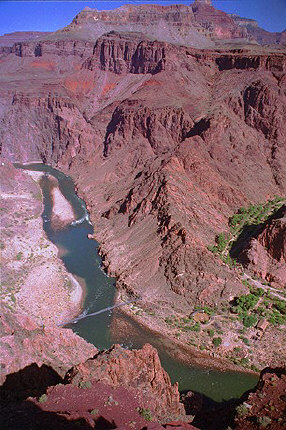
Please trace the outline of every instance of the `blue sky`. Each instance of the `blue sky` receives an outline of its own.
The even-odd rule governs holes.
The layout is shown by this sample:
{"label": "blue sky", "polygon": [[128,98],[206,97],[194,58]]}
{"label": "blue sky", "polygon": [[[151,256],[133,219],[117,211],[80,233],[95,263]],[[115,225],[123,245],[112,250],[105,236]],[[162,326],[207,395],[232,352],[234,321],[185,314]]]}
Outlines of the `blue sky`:
{"label": "blue sky", "polygon": [[[2,0],[0,3],[0,35],[10,32],[24,30],[53,31],[63,27],[71,22],[75,15],[79,12],[86,6],[99,9],[99,10],[116,8],[126,3],[155,3],[164,5],[171,4],[184,4],[188,5],[193,1],[147,1],[149,0],[141,1],[137,0],[125,1],[41,1],[8,1]],[[217,8],[225,11],[229,13],[236,13],[244,17],[252,18],[257,20],[260,26],[269,31],[283,31],[286,27],[286,0],[213,0],[213,5]]]}

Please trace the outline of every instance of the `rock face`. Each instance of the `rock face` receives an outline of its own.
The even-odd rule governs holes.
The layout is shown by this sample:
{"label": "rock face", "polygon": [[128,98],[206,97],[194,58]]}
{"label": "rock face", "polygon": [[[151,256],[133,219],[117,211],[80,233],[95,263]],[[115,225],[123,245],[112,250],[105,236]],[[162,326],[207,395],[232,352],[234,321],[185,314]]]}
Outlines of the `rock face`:
{"label": "rock face", "polygon": [[7,53],[12,52],[12,47],[15,43],[34,40],[39,39],[49,34],[48,32],[38,32],[34,31],[28,32],[24,32],[18,31],[0,36],[0,52],[3,53]]}
{"label": "rock face", "polygon": [[[118,345],[113,346],[111,350],[102,352],[92,359],[75,367],[68,372],[66,379],[68,382],[78,386],[82,385],[88,381],[100,381],[108,385],[115,387],[122,387],[126,388],[137,397],[144,401],[144,407],[151,410],[159,419],[165,419],[177,417],[184,414],[184,409],[179,400],[178,384],[172,386],[168,375],[161,366],[157,351],[150,345],[146,344],[141,350],[126,350]],[[142,399],[142,393],[147,393],[147,397]]]}
{"label": "rock face", "polygon": [[[142,295],[144,301],[169,306],[187,313],[194,304],[215,304],[246,291],[238,276],[206,249],[217,234],[227,228],[228,217],[239,207],[285,193],[286,183],[285,160],[286,154],[284,118],[286,114],[285,80],[285,53],[254,48],[224,51],[203,50],[168,43],[165,31],[163,39],[152,40],[147,26],[143,36],[139,28],[148,21],[154,28],[160,27],[160,22],[172,22],[171,28],[183,33],[186,25],[197,25],[204,8],[213,8],[208,4],[197,2],[191,8],[186,6],[126,6],[115,11],[101,12],[87,9],[78,15],[70,26],[39,41],[24,42],[14,46],[11,53],[2,58],[1,75],[5,81],[1,91],[2,108],[0,132],[3,156],[11,160],[30,161],[39,159],[69,170],[77,181],[80,192],[87,202],[95,225],[104,263],[109,272],[118,277],[118,285],[130,292]],[[235,35],[237,28],[226,14],[215,12],[219,23]],[[110,31],[91,42],[90,37],[101,23]],[[135,27],[122,28],[125,22]]]}
{"label": "rock face", "polygon": [[248,34],[245,28],[240,26],[226,13],[216,9],[212,6],[210,1],[196,1],[192,4],[192,8],[196,22],[197,22],[204,28],[209,32],[210,36],[214,39],[230,39],[243,38],[247,39]]}
{"label": "rock face", "polygon": [[[69,172],[76,181],[80,195],[86,200],[101,248],[103,263],[109,273],[117,277],[121,293],[133,293],[141,297],[143,306],[149,306],[156,315],[161,313],[163,325],[166,310],[179,315],[190,315],[195,305],[218,305],[248,291],[241,281],[239,272],[232,269],[209,250],[217,234],[228,229],[228,219],[240,207],[264,201],[276,195],[286,195],[286,137],[285,130],[286,100],[285,53],[276,46],[264,48],[255,44],[251,45],[246,26],[241,26],[231,17],[214,9],[208,2],[197,2],[191,6],[126,6],[113,11],[84,10],[66,28],[37,40],[18,42],[1,56],[0,137],[2,156],[11,161],[43,161]],[[235,40],[237,45],[224,45],[224,40]]]}
{"label": "rock face", "polygon": [[286,396],[285,398],[286,382],[286,377],[285,368],[266,368],[261,373],[259,381],[255,390],[247,395],[243,397],[244,403],[237,408],[237,413],[234,426],[235,430],[266,428],[276,430],[285,428],[286,423],[285,416]]}
{"label": "rock face", "polygon": [[255,41],[262,45],[266,45],[275,44],[285,46],[286,40],[286,34],[285,30],[282,32],[276,32],[272,33],[265,30],[259,27],[257,22],[254,20],[246,19],[234,14],[229,15],[240,27],[244,27],[247,31],[247,32],[250,37],[252,36]]}
{"label": "rock face", "polygon": [[[1,386],[9,374],[14,374],[27,367],[32,365],[36,368],[35,375],[37,374],[37,368],[52,368],[54,373],[59,380],[63,378],[68,370],[76,363],[82,362],[96,354],[97,350],[94,346],[88,343],[68,329],[62,329],[55,327],[46,327],[41,328],[30,318],[25,314],[17,312],[12,312],[4,305],[1,310],[1,322]],[[33,384],[37,385],[37,376]],[[47,385],[52,385],[52,381],[48,381]],[[29,376],[26,382],[29,386]]]}
{"label": "rock face", "polygon": [[[65,341],[62,334],[65,330],[57,329],[62,338],[62,344],[60,348],[56,345],[58,334],[54,329],[52,342],[47,330],[37,337],[43,356],[41,364],[32,348],[34,337],[33,328],[30,322],[30,339],[25,341],[31,355],[36,360],[32,364],[10,374],[1,388],[1,406],[6,406],[2,411],[2,425],[6,426],[12,422],[15,428],[28,428],[37,429],[41,426],[45,428],[61,423],[61,428],[74,428],[72,422],[81,419],[82,423],[81,428],[112,428],[127,428],[132,423],[132,427],[136,429],[146,428],[147,421],[180,420],[186,430],[194,428],[185,424],[193,418],[185,415],[184,406],[180,403],[177,385],[172,386],[169,377],[161,366],[156,350],[149,345],[145,345],[141,350],[127,351],[117,345],[110,350],[96,354],[92,360],[84,361],[85,350],[84,341],[75,343],[74,352],[68,356],[74,363],[83,358],[82,363],[68,371],[63,381],[63,373],[68,362],[60,363],[54,360],[47,361],[44,354],[50,354],[52,349],[57,349],[58,353],[57,359],[60,360],[60,353],[72,346],[71,337],[78,338],[67,330]],[[16,326],[19,331],[18,337],[24,333],[22,327]],[[28,320],[21,319],[21,323],[27,327]],[[174,424],[175,428],[181,428],[179,422]],[[7,319],[5,319],[5,327],[7,330]],[[50,347],[44,340],[51,342]],[[158,424],[157,429],[164,428]],[[98,424],[94,427],[94,421]]]}
{"label": "rock face", "polygon": [[167,45],[161,42],[144,40],[145,36],[141,34],[130,35],[111,32],[99,38],[95,44],[92,57],[89,57],[82,67],[91,70],[95,70],[99,68],[119,74],[127,73],[144,74],[150,73],[155,74],[165,69],[166,52]]}
{"label": "rock face", "polygon": [[252,238],[248,246],[242,253],[242,261],[253,271],[263,279],[279,287],[285,287],[286,283],[286,207],[284,205],[269,222],[265,225],[260,233],[256,237]]}
{"label": "rock face", "polygon": [[92,37],[97,38],[103,34],[111,31],[126,32],[142,32],[147,37],[161,41],[172,43],[203,47],[212,46],[213,44],[209,37],[200,26],[196,24],[192,10],[190,7],[183,5],[170,5],[166,6],[152,5],[125,5],[117,9],[105,11],[100,11],[89,9],[85,9],[76,16],[71,24],[63,30],[59,32],[60,37],[71,37],[75,32],[82,38],[88,38]]}

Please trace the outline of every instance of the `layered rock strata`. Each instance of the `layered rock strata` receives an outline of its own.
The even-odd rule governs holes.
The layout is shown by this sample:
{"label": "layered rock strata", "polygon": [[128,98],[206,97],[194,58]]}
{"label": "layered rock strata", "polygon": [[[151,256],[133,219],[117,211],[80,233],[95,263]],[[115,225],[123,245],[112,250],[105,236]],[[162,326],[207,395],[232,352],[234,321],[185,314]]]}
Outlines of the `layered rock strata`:
{"label": "layered rock strata", "polygon": [[[276,195],[285,195],[286,183],[285,159],[286,153],[284,118],[286,110],[285,85],[285,52],[272,48],[251,47],[235,49],[204,50],[175,44],[160,37],[153,41],[147,30],[144,36],[135,22],[141,12],[140,20],[156,23],[168,17],[183,33],[185,22],[178,7],[131,7],[110,12],[84,11],[64,30],[49,36],[35,53],[35,42],[25,42],[25,56],[16,55],[16,51],[2,57],[1,120],[0,132],[3,156],[11,160],[31,161],[39,158],[70,172],[77,182],[79,192],[87,202],[101,248],[103,263],[108,272],[118,278],[118,286],[122,292],[140,295],[143,308],[151,307],[165,327],[164,319],[173,313],[181,317],[189,316],[195,305],[219,306],[248,291],[238,273],[209,251],[208,246],[214,243],[216,235],[228,229],[228,219],[240,207],[264,201]],[[114,31],[104,35],[96,33],[99,25],[108,22]],[[134,23],[136,34],[119,26],[129,20]],[[194,22],[193,11],[187,8],[190,21]],[[94,31],[96,41],[89,40]]]}

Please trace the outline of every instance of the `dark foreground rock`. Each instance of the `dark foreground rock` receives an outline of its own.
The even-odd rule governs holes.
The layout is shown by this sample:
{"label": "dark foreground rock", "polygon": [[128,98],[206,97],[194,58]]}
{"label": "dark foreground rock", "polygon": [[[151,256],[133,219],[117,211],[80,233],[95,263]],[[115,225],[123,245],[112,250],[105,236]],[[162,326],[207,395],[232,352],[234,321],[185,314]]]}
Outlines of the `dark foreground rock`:
{"label": "dark foreground rock", "polygon": [[[100,381],[116,387],[126,387],[130,392],[134,392],[134,396],[142,401],[145,407],[149,409],[160,419],[172,418],[185,415],[183,405],[181,404],[178,389],[178,384],[172,386],[168,375],[162,367],[156,350],[150,345],[146,344],[141,350],[134,350],[130,351],[116,345],[108,351],[101,352],[92,359],[88,360],[84,363],[76,366],[67,373],[66,381],[78,386],[86,383],[91,380]],[[142,398],[142,393],[148,393],[148,397]]]}
{"label": "dark foreground rock", "polygon": [[260,379],[255,390],[243,398],[244,402],[236,408],[235,430],[242,430],[246,429],[253,430],[264,428],[276,430],[284,429],[286,425],[286,367],[277,369],[265,368],[261,374]]}

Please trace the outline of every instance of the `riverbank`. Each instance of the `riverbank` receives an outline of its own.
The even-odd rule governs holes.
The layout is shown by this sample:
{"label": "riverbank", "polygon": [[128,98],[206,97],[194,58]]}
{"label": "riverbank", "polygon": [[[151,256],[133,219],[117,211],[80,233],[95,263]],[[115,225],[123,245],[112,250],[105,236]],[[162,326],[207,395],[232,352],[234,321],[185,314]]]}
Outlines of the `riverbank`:
{"label": "riverbank", "polygon": [[[87,238],[94,238],[93,229],[84,216],[86,209],[82,201],[75,195],[73,181],[62,173],[47,166],[31,166],[34,170],[46,172],[49,176],[45,175],[41,183],[45,207],[42,216],[44,220],[44,229],[48,237],[57,247],[68,271],[78,276],[81,284],[83,279],[86,286],[86,293],[85,306],[83,314],[93,314],[97,316],[77,320],[77,322],[64,326],[71,328],[84,339],[103,350],[109,349],[112,344],[118,343],[129,349],[141,348],[147,343],[152,344],[158,351],[164,367],[169,373],[173,382],[180,381],[181,390],[193,390],[202,393],[216,401],[238,397],[245,391],[255,385],[257,376],[248,374],[237,374],[237,371],[222,372],[214,370],[211,362],[206,370],[201,362],[197,365],[191,360],[192,355],[177,345],[173,341],[150,332],[143,326],[137,326],[137,334],[130,330],[130,323],[127,327],[127,322],[132,321],[126,316],[118,318],[118,313],[111,312],[97,313],[103,309],[108,308],[114,303],[116,293],[114,283],[114,279],[105,275],[101,267],[102,261],[97,252],[98,243]],[[49,178],[53,176],[58,180],[64,197],[70,201],[77,216],[78,221],[72,225],[60,230],[54,230],[50,222],[52,210],[51,189]],[[113,330],[115,323],[117,324],[118,330]],[[191,359],[185,364],[187,355]],[[135,324],[132,318],[133,329]]]}
{"label": "riverbank", "polygon": [[2,217],[1,232],[2,270],[2,301],[14,311],[22,312],[32,318],[38,325],[53,326],[64,320],[68,320],[79,314],[82,308],[83,296],[83,289],[77,280],[66,270],[64,265],[58,256],[58,248],[47,239],[43,227],[43,221],[41,217],[43,209],[42,194],[38,182],[42,177],[42,172],[28,172],[15,169],[11,164],[3,164],[1,168],[2,202],[1,213]]}
{"label": "riverbank", "polygon": [[[284,328],[271,326],[263,332],[254,327],[240,329],[241,322],[236,320],[234,316],[227,313],[209,318],[205,323],[196,323],[192,316],[187,316],[183,314],[171,314],[169,309],[165,309],[144,299],[128,305],[119,310],[137,324],[148,330],[156,336],[162,337],[170,354],[186,364],[226,371],[236,371],[255,374],[265,366],[280,367],[285,365],[285,353],[284,344],[281,338]],[[127,300],[128,294],[121,290],[118,295],[117,301]],[[197,312],[198,316],[204,315],[204,312]],[[214,342],[213,339],[220,339],[219,343]],[[113,327],[117,332],[119,327]]]}
{"label": "riverbank", "polygon": [[[218,354],[214,351],[206,352],[200,351],[193,346],[187,343],[186,339],[182,339],[176,338],[172,332],[168,328],[163,325],[159,318],[156,318],[155,314],[149,310],[144,311],[139,301],[134,304],[127,305],[117,310],[116,313],[120,313],[123,315],[124,323],[123,331],[131,332],[134,328],[136,332],[136,325],[143,328],[145,331],[150,333],[150,339],[152,337],[161,339],[165,349],[168,354],[175,359],[189,366],[197,366],[201,368],[212,369],[224,372],[230,371],[247,373],[255,375],[257,373],[252,370],[236,365]],[[115,318],[111,327],[112,332],[116,334],[117,337],[120,332],[120,319]],[[119,302],[126,299],[120,292],[116,301]],[[130,326],[128,323],[128,319],[130,319]],[[124,333],[122,333],[122,338],[124,337]]]}

